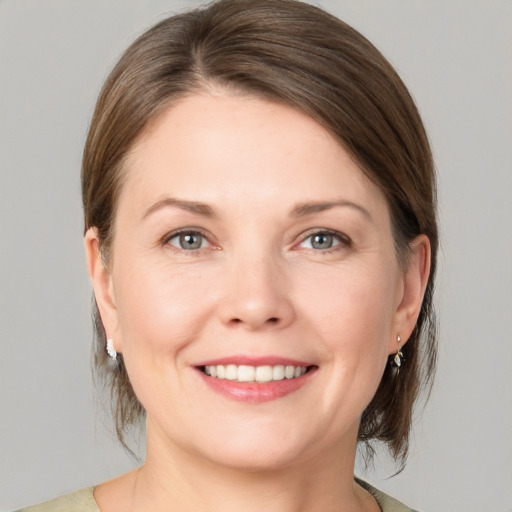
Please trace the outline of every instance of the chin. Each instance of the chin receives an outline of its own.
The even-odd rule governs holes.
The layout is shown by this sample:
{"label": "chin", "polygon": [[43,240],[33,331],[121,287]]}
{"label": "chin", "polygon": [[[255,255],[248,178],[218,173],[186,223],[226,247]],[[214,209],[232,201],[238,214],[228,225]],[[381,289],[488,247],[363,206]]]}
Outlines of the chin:
{"label": "chin", "polygon": [[303,451],[291,448],[285,449],[281,446],[275,446],[274,443],[265,443],[263,440],[258,447],[253,448],[232,446],[220,452],[208,453],[210,461],[218,466],[242,472],[272,472],[281,470],[292,466],[302,459],[301,455]]}
{"label": "chin", "polygon": [[310,438],[304,435],[304,430],[298,429],[294,431],[289,428],[289,424],[271,425],[267,424],[263,425],[252,424],[250,429],[243,431],[243,427],[238,427],[233,430],[224,429],[224,435],[212,435],[201,447],[196,445],[196,450],[202,453],[203,457],[220,466],[241,471],[255,472],[262,471],[276,471],[289,467],[310,457],[313,448]]}

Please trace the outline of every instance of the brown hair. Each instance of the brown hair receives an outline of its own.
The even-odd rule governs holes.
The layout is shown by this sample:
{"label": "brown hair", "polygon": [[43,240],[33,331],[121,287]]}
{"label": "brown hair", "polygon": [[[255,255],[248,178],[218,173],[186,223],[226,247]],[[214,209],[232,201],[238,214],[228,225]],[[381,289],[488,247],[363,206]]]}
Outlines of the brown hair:
{"label": "brown hair", "polygon": [[[375,396],[363,414],[358,436],[371,451],[374,439],[387,443],[395,459],[405,463],[413,406],[422,385],[430,386],[436,361],[436,328],[433,295],[438,239],[436,217],[435,178],[431,152],[425,131],[413,100],[395,70],[370,42],[348,25],[318,8],[295,0],[221,0],[206,7],[165,19],[140,36],[126,51],[107,79],[98,99],[84,151],[82,174],[82,187],[86,229],[94,226],[98,229],[101,251],[107,266],[113,233],[117,199],[123,182],[123,165],[129,151],[150,121],[183,96],[217,87],[247,93],[292,106],[304,112],[329,130],[385,194],[390,210],[399,262],[406,267],[410,241],[419,234],[428,235],[432,249],[431,272],[418,321],[412,335],[403,349],[405,364],[398,375],[388,365]],[[135,396],[120,355],[116,366],[110,365],[105,349],[105,332],[94,303],[96,335],[95,367],[110,387],[118,437],[125,447],[124,430],[144,414],[143,408]]]}

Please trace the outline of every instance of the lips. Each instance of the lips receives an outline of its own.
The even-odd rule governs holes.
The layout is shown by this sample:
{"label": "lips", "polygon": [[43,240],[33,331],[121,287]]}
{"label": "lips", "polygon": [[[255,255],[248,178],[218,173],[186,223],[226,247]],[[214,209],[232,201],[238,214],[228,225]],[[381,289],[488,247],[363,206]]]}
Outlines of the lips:
{"label": "lips", "polygon": [[283,397],[298,390],[309,381],[319,367],[303,362],[275,357],[257,358],[238,357],[206,362],[196,367],[204,381],[212,390],[236,401],[244,401],[248,403],[260,403]]}

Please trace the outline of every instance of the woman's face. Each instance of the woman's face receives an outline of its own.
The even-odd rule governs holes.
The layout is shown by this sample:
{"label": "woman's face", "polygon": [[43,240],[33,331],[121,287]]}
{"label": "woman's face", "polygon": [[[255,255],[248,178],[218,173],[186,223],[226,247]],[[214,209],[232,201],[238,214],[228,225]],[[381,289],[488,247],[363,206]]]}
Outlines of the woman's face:
{"label": "woman's face", "polygon": [[[148,443],[205,458],[226,466],[251,468],[280,467],[337,451],[354,449],[361,414],[377,390],[389,353],[397,351],[397,333],[405,340],[415,324],[408,322],[407,279],[396,260],[388,207],[381,191],[366,177],[343,148],[318,123],[292,108],[250,97],[204,94],[184,98],[153,123],[130,154],[116,219],[110,269],[91,265],[97,298],[107,333],[114,338],[115,348],[122,353],[133,388],[148,414]],[[92,230],[87,236],[92,261],[98,245]]]}

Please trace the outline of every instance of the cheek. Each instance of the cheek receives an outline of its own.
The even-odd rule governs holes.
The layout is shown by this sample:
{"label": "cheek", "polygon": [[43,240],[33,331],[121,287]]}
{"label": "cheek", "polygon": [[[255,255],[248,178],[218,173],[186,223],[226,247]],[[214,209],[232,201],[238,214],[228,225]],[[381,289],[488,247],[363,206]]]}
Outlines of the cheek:
{"label": "cheek", "polygon": [[309,293],[303,305],[304,310],[316,327],[323,342],[326,356],[336,361],[334,371],[343,373],[346,379],[350,379],[355,383],[368,382],[377,387],[387,360],[388,342],[393,335],[394,315],[396,309],[399,275],[396,266],[391,264],[383,266],[376,264],[363,267],[351,272],[333,272],[331,276],[325,275],[323,279],[317,279],[315,289]]}
{"label": "cheek", "polygon": [[[149,265],[135,272],[127,272],[127,268],[135,268],[127,260],[120,269],[115,281],[118,313],[118,339],[130,381],[137,397],[147,411],[153,414],[159,410],[174,410],[176,406],[175,399],[177,393],[185,403],[192,394],[187,392],[188,381],[182,379],[182,370],[186,365],[186,347],[199,338],[215,301],[207,299],[212,295],[208,289],[210,281],[192,270],[177,272],[161,266]],[[183,404],[189,408],[194,404]]]}
{"label": "cheek", "polygon": [[[318,320],[319,325],[331,332],[334,336],[346,333],[360,332],[362,343],[370,342],[377,336],[380,340],[387,339],[387,332],[390,328],[396,307],[399,277],[396,265],[390,264],[384,265],[377,260],[371,264],[362,264],[358,268],[340,269],[333,268],[330,272],[315,275],[310,281],[315,283],[314,288],[304,282],[304,290],[301,294],[305,299],[304,306],[305,310],[312,311]],[[372,332],[374,336],[367,336]]]}
{"label": "cheek", "polygon": [[159,353],[177,350],[192,340],[199,333],[203,318],[207,317],[215,302],[209,287],[209,280],[193,269],[178,272],[160,265],[145,265],[140,271],[127,273],[125,269],[119,267],[118,278],[115,282],[119,323],[119,335],[122,341],[122,351],[144,352],[155,351]]}

